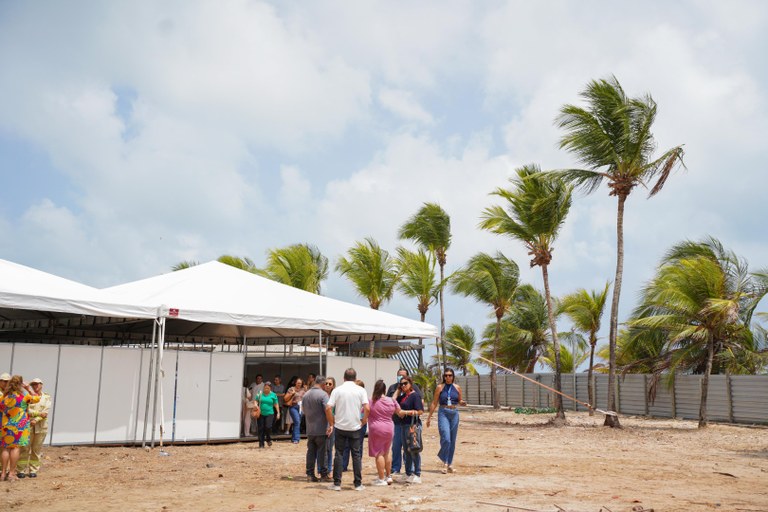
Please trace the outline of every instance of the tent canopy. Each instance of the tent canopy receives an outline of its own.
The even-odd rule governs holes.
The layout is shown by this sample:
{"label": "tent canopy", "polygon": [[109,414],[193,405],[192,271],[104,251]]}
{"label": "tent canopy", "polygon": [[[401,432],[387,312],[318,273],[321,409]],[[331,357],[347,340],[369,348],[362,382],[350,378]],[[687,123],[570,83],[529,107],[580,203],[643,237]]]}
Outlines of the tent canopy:
{"label": "tent canopy", "polygon": [[327,337],[352,336],[351,341],[437,337],[438,331],[432,325],[303,291],[218,262],[214,261],[181,270],[105,289],[123,301],[162,305],[163,316],[175,320],[167,323],[167,335],[183,335],[260,339],[266,342],[273,339],[316,339],[318,331],[322,330]]}

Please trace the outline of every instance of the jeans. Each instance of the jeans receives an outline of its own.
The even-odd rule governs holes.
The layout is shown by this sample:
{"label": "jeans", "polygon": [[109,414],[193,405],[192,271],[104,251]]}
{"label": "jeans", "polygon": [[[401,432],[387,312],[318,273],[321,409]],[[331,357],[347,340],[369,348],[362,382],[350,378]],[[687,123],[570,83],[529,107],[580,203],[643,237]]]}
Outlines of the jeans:
{"label": "jeans", "polygon": [[354,479],[354,486],[357,487],[362,484],[362,430],[350,431],[336,429],[335,452],[333,472],[334,485],[341,486],[343,459],[343,453],[346,447],[350,445],[351,451]]}
{"label": "jeans", "polygon": [[[392,446],[392,465],[391,467],[392,473],[400,473],[404,457],[406,450],[404,445],[400,425],[396,423],[395,425]],[[407,468],[405,473],[409,474],[410,469],[412,473],[412,466]]]}
{"label": "jeans", "polygon": [[259,442],[259,446],[262,447],[265,445],[265,440],[271,443],[271,431],[275,415],[269,415],[267,416],[263,415],[258,418]]}
{"label": "jeans", "polygon": [[440,449],[438,455],[439,459],[445,463],[450,465],[453,463],[453,459],[456,447],[456,443],[459,424],[459,412],[455,409],[449,409],[441,407],[438,412],[438,429],[440,437]]}
{"label": "jeans", "polygon": [[[343,457],[343,471],[347,471],[349,466],[350,450],[349,446],[344,450]],[[367,424],[363,425],[360,431],[361,433],[361,450],[362,448],[362,441],[366,435],[367,429]]]}
{"label": "jeans", "polygon": [[292,427],[292,442],[299,442],[300,438],[301,416],[298,405],[294,405],[289,408],[289,411],[293,422]]}
{"label": "jeans", "polygon": [[335,442],[335,428],[331,434],[331,435],[327,437],[326,444],[327,456],[326,461],[327,465],[326,469],[318,466],[318,472],[322,474],[332,474],[333,470],[333,450]]}
{"label": "jeans", "polygon": [[[404,459],[406,474],[409,476],[413,474],[420,477],[421,469],[421,453],[412,453],[406,449]],[[406,438],[410,424],[400,426],[402,439]]]}
{"label": "jeans", "polygon": [[310,476],[314,475],[314,468],[317,463],[321,476],[327,476],[326,446],[327,436],[311,436],[307,435],[306,471],[307,475]]}

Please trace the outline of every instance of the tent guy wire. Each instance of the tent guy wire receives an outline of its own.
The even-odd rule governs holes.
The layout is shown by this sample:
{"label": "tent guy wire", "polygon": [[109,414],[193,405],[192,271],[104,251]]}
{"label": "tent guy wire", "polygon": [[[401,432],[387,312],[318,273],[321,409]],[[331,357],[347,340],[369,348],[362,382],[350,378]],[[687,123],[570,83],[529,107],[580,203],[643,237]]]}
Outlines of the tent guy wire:
{"label": "tent guy wire", "polygon": [[[557,394],[572,401],[604,415],[613,416],[617,416],[617,413],[613,411],[607,411],[599,409],[588,403],[577,399],[539,382],[502,365],[480,356],[474,356],[477,358],[493,366],[495,366],[507,371],[514,375]],[[450,345],[463,351],[471,354],[472,352],[446,339],[444,341]]]}

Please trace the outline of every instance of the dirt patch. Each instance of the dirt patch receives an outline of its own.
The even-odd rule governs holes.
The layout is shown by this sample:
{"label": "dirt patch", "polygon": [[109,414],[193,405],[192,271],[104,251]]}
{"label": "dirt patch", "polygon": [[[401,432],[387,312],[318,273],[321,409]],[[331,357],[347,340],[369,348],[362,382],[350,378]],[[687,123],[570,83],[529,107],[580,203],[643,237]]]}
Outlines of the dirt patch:
{"label": "dirt patch", "polygon": [[326,484],[307,483],[304,472],[306,443],[275,442],[271,448],[259,449],[256,443],[169,447],[170,456],[161,456],[158,449],[147,452],[139,448],[59,447],[46,449],[44,466],[37,480],[25,479],[16,483],[0,482],[0,510],[62,510],[245,511],[254,510],[285,511],[318,510],[343,512],[384,511],[539,511],[618,512],[648,509],[658,511],[768,511],[768,429],[717,425],[698,431],[695,422],[624,417],[622,431],[602,427],[602,417],[570,412],[567,426],[559,428],[546,424],[552,415],[517,415],[510,411],[462,410],[455,474],[441,475],[437,458],[438,440],[436,425],[425,431],[421,486],[398,483],[388,487],[368,486],[375,475],[373,460],[364,456],[364,492],[353,492],[351,473],[344,473],[342,493],[329,491]]}

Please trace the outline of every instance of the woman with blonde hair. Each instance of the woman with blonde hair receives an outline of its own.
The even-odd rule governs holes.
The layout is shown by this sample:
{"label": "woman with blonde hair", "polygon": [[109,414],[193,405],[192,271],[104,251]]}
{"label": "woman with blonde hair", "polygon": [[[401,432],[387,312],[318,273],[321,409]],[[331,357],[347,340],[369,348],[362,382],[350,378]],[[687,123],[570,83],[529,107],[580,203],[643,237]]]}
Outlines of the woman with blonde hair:
{"label": "woman with blonde hair", "polygon": [[[0,431],[0,444],[2,464],[2,470],[0,474],[0,479],[14,481],[18,479],[16,473],[21,447],[29,445],[29,430],[30,424],[27,412],[29,403],[36,403],[41,399],[28,384],[23,382],[22,376],[14,375],[9,382],[0,402],[0,413],[2,417],[2,427]],[[24,394],[22,390],[26,390],[28,394]]]}

